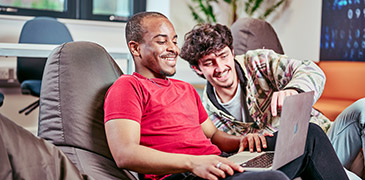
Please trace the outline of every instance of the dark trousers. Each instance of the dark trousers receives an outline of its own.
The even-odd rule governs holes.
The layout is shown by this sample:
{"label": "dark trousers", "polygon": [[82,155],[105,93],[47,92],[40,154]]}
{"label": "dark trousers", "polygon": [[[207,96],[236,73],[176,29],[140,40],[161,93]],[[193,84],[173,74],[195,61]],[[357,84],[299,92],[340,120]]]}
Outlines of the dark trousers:
{"label": "dark trousers", "polygon": [[[276,170],[269,170],[271,171],[254,172],[250,172],[236,173],[233,175],[225,178],[224,180],[250,180],[289,180],[289,179],[283,172]],[[164,179],[165,180],[203,180],[202,178],[198,177],[191,173],[182,173],[178,174],[174,174]]]}
{"label": "dark trousers", "polygon": [[[279,169],[279,170],[283,172],[291,179],[296,177],[300,177],[303,179],[333,180],[335,179],[344,180],[348,179],[347,175],[336,154],[327,136],[321,128],[317,124],[310,123],[305,147],[305,151],[303,155],[296,159]],[[274,150],[277,135],[273,137],[267,137],[269,150]]]}
{"label": "dark trousers", "polygon": [[68,179],[72,180],[91,179],[85,175],[82,175],[79,171],[65,155],[65,154],[54,145],[36,137],[32,134],[0,114],[0,180],[12,180],[23,179],[34,180],[45,179],[50,180]]}
{"label": "dark trousers", "polygon": [[[249,179],[293,179],[300,176],[304,180],[347,180],[348,178],[327,136],[321,128],[317,124],[310,123],[305,147],[305,151],[303,155],[282,167],[277,171],[249,172],[237,173],[232,176],[226,178],[226,180]],[[266,136],[268,147],[265,151],[274,151],[277,137],[277,133],[274,133],[273,137]],[[184,173],[186,174],[174,174],[166,180],[177,179],[182,179],[186,180],[191,179],[201,179],[190,174]],[[281,170],[286,176],[279,173]]]}
{"label": "dark trousers", "polygon": [[[65,155],[62,151],[52,144],[36,137],[32,134],[0,114],[0,180],[23,179],[70,179],[74,180],[83,179],[92,179],[82,174],[79,171]],[[333,148],[326,135],[319,126],[310,123],[306,143],[305,152],[302,156],[289,163],[277,171],[236,173],[236,174],[225,179],[288,179],[287,176],[291,179],[298,177],[305,179],[318,179],[320,180],[339,179],[343,180],[348,179],[346,174],[333,149]],[[275,150],[276,134],[272,137],[267,137],[268,146],[267,150]],[[177,174],[175,175],[170,178],[179,179]]]}

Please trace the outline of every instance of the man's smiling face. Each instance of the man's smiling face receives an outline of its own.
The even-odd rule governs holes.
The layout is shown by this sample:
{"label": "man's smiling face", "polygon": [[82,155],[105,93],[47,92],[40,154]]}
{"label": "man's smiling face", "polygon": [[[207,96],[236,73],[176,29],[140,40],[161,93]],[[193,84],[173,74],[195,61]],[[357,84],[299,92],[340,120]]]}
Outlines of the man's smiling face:
{"label": "man's smiling face", "polygon": [[200,59],[198,63],[199,69],[195,67],[193,67],[195,71],[199,74],[204,76],[216,89],[219,88],[228,88],[232,87],[236,82],[237,84],[237,76],[236,72],[234,59],[232,50],[228,47],[227,46],[222,49],[218,51],[204,56]]}
{"label": "man's smiling face", "polygon": [[169,20],[165,18],[159,17],[158,18],[154,17],[155,18],[147,18],[143,19],[143,25],[147,31],[143,37],[143,42],[140,43],[140,50],[141,62],[146,71],[150,71],[151,77],[163,78],[167,76],[173,76],[176,72],[176,65],[177,57],[179,54],[179,49],[177,46],[177,36],[173,26]]}

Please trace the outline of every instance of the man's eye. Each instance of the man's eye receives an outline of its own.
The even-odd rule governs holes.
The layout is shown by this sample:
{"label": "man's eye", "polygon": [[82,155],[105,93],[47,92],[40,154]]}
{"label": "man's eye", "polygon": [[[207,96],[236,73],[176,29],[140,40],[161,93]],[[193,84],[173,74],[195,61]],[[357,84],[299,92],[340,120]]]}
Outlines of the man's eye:
{"label": "man's eye", "polygon": [[157,41],[158,44],[164,44],[168,41]]}
{"label": "man's eye", "polygon": [[208,66],[212,65],[212,62],[208,62],[204,63],[204,66]]}

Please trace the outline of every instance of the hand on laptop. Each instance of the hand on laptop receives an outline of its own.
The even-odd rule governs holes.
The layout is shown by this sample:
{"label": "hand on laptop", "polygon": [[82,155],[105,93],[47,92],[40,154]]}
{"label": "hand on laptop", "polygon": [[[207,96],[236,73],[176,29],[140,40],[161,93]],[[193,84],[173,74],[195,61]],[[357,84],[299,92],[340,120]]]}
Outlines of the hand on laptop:
{"label": "hand on laptop", "polygon": [[292,89],[286,89],[288,90],[284,90],[278,91],[273,93],[271,103],[271,110],[272,116],[277,116],[281,110],[285,97],[288,96],[295,95],[299,93],[296,90]]}
{"label": "hand on laptop", "polygon": [[214,155],[207,155],[203,156],[194,156],[197,158],[192,159],[191,168],[189,171],[202,178],[206,179],[217,180],[234,174],[234,171],[243,172],[244,170],[242,167],[226,158]]}
{"label": "hand on laptop", "polygon": [[267,149],[267,145],[266,141],[265,136],[273,136],[273,134],[269,132],[265,132],[263,133],[249,133],[244,136],[242,136],[242,138],[239,150],[238,152],[240,152],[244,150],[244,149],[248,147],[250,152],[253,152],[254,150],[255,145],[256,147],[257,152],[261,152],[261,147],[265,149],[266,147]]}

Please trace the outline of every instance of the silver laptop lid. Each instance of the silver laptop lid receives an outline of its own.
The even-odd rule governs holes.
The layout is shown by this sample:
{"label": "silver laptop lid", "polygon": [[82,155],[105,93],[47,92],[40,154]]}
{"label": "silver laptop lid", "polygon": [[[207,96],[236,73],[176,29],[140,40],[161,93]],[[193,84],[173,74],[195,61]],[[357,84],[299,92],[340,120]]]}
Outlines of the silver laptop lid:
{"label": "silver laptop lid", "polygon": [[311,112],[313,103],[314,91],[302,93],[295,95],[286,97],[283,104],[281,114],[280,121],[280,125],[278,133],[277,141],[275,147],[274,161],[273,164],[272,169],[277,169],[297,158],[303,154],[305,149],[306,140]]}

